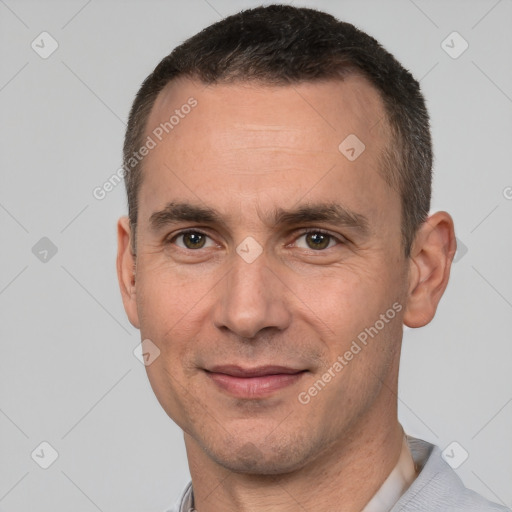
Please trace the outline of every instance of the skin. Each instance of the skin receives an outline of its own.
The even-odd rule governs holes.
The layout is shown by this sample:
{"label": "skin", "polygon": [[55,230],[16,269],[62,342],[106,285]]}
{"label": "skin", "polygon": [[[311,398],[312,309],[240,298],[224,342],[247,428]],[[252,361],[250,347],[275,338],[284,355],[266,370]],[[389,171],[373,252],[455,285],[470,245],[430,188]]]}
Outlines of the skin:
{"label": "skin", "polygon": [[[135,257],[130,250],[132,231],[127,217],[119,219],[117,269],[125,309],[131,323],[158,347],[161,355],[146,369],[150,383],[165,412],[183,429],[195,496],[195,508],[200,511],[329,510],[359,511],[371,499],[398,460],[403,432],[397,418],[398,371],[403,324],[418,328],[431,321],[447,284],[456,247],[452,217],[446,212],[435,212],[418,230],[409,259],[404,257],[400,231],[400,196],[383,180],[378,158],[389,141],[382,103],[375,89],[361,77],[353,76],[344,80],[276,87],[252,83],[208,86],[184,78],[168,85],[156,100],[147,125],[147,135],[193,95],[199,104],[144,158],[144,177],[140,191]],[[296,382],[259,399],[233,397],[214,384],[204,369],[227,363],[248,367],[271,364],[306,370]],[[274,225],[272,210],[327,202],[337,204],[368,218],[368,234],[330,221],[303,222],[293,226]],[[299,393],[308,390],[367,327],[372,326],[396,302],[403,308],[306,406],[298,401]],[[172,200],[217,209],[222,223],[183,221],[152,230],[149,217]],[[349,134],[355,134],[367,147],[355,161],[349,161],[337,148]],[[235,250],[248,235],[259,243],[263,252],[249,264]],[[183,244],[191,238],[176,235],[185,228],[194,228],[208,236],[199,250]],[[326,248],[318,249],[302,231],[322,229],[332,235]]]}

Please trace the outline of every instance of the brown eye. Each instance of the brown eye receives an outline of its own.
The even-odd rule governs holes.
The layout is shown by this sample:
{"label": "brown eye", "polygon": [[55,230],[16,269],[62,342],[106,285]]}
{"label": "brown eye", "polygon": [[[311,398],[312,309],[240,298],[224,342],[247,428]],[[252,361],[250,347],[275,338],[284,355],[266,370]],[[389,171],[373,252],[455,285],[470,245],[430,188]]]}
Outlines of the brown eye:
{"label": "brown eye", "polygon": [[327,232],[317,229],[315,230],[311,229],[304,232],[298,237],[294,243],[295,246],[304,249],[318,251],[322,251],[343,243],[344,243],[344,239],[340,236],[339,238]]}
{"label": "brown eye", "polygon": [[191,232],[192,233],[185,233],[183,236],[183,241],[187,248],[192,249],[202,248],[205,243],[205,236],[199,233],[195,233]]}
{"label": "brown eye", "polygon": [[328,247],[330,242],[331,236],[323,233],[315,232],[305,234],[307,243],[309,248],[316,250],[320,250],[324,249]]}
{"label": "brown eye", "polygon": [[202,232],[196,231],[186,231],[178,234],[171,239],[169,243],[174,244],[183,249],[187,249],[194,250],[201,249],[209,246],[206,244],[209,243],[211,247],[212,243],[209,239],[210,237]]}

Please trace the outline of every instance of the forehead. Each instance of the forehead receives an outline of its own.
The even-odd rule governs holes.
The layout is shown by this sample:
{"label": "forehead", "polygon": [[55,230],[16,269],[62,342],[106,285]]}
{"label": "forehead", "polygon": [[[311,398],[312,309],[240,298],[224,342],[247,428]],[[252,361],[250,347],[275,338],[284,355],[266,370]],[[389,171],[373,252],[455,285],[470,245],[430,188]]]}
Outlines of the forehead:
{"label": "forehead", "polygon": [[[316,148],[327,147],[331,148],[346,131],[351,130],[367,142],[375,142],[386,133],[385,110],[379,93],[363,76],[352,74],[342,80],[328,80],[278,86],[273,86],[253,81],[208,85],[189,79],[181,78],[171,82],[162,90],[156,99],[149,115],[146,127],[148,134],[161,124],[168,122],[173,114],[183,116],[182,108],[188,111],[187,104],[192,97],[198,102],[196,107],[186,126],[220,137],[226,132],[243,128],[238,134],[241,138],[254,131],[263,132],[277,142],[282,139],[288,139],[294,129],[316,135],[309,140],[309,145]],[[184,129],[178,130],[172,129],[173,139],[183,141]]]}
{"label": "forehead", "polygon": [[278,200],[282,206],[294,205],[303,198],[311,202],[316,194],[328,201],[349,202],[351,208],[364,205],[367,215],[373,209],[376,216],[390,192],[381,175],[381,155],[388,141],[384,107],[379,94],[364,78],[354,75],[344,79],[279,86],[271,86],[253,82],[207,85],[188,79],[180,79],[167,85],[156,99],[147,122],[145,136],[154,139],[155,146],[143,161],[143,181],[140,198],[141,209],[162,208],[168,201],[185,198],[195,202],[217,201],[217,210],[238,204],[239,208],[249,205],[252,197],[256,209],[265,210],[265,200],[272,208]]}

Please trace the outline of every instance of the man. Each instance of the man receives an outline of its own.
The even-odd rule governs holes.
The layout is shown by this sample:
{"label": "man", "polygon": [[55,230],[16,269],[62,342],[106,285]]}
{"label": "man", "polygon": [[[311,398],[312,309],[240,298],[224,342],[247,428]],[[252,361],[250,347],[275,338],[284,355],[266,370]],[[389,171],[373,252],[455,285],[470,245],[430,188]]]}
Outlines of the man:
{"label": "man", "polygon": [[465,488],[434,445],[406,435],[397,419],[398,370],[403,326],[422,327],[431,321],[447,284],[456,246],[452,217],[442,210],[429,216],[432,155],[428,116],[418,82],[370,36],[322,12],[288,6],[269,6],[246,11],[214,24],[179,46],[158,65],[139,90],[131,111],[124,148],[129,215],[118,220],[118,273],[124,304],[130,322],[140,330],[151,361],[146,370],[152,387],[165,412],[183,429],[192,481],[172,511],[321,511],[506,510]]}

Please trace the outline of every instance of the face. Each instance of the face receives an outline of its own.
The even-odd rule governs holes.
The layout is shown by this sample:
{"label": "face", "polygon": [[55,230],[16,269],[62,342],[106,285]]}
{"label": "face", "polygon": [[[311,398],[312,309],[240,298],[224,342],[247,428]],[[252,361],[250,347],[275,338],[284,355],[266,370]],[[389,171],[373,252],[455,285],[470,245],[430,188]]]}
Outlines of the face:
{"label": "face", "polygon": [[[395,389],[403,316],[402,306],[407,294],[407,262],[402,255],[400,197],[382,178],[380,155],[388,141],[383,107],[377,92],[363,79],[355,76],[344,80],[276,87],[253,84],[205,85],[184,79],[169,85],[158,97],[148,121],[147,133],[156,143],[144,159],[143,181],[139,194],[136,271],[131,291],[123,298],[130,320],[161,352],[146,369],[153,389],[164,410],[185,431],[187,442],[200,448],[214,463],[240,472],[280,473],[303,467],[323,452],[385,419],[394,406],[382,389]],[[162,137],[161,126],[178,110],[180,119]]]}

